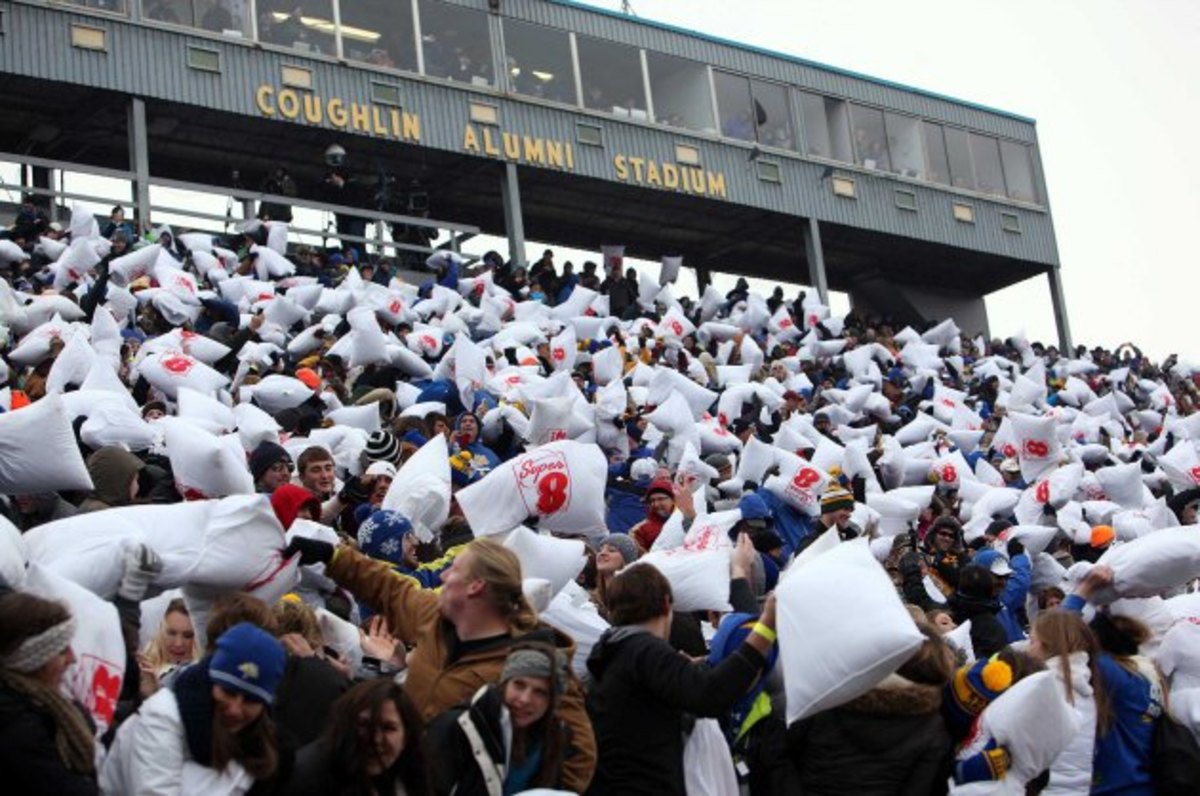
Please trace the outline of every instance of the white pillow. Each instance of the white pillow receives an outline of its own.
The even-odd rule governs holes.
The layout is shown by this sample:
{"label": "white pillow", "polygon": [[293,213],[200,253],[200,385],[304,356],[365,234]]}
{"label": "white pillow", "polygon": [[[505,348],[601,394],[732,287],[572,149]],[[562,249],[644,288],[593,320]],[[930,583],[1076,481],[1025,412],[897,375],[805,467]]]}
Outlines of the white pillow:
{"label": "white pillow", "polygon": [[[777,627],[787,703],[787,723],[792,722],[845,703],[869,691],[911,657],[924,640],[886,573],[871,554],[865,539],[843,543],[785,578],[777,588]],[[829,595],[838,594],[839,610],[829,611]]]}
{"label": "white pillow", "polygon": [[1200,530],[1195,526],[1183,526],[1153,532],[1129,542],[1112,547],[1101,556],[1098,563],[1108,565],[1113,569],[1114,577],[1112,588],[1094,597],[1092,601],[1100,605],[1110,602],[1117,597],[1142,597],[1156,595],[1184,583],[1200,575]]}
{"label": "white pillow", "polygon": [[164,589],[190,584],[216,589],[254,591],[270,583],[276,588],[293,584],[299,579],[295,566],[287,567],[280,554],[285,534],[265,495],[240,495],[217,500],[124,507],[83,514],[38,526],[26,534],[30,558],[107,599],[115,594],[123,573],[124,549],[139,542],[151,543],[163,562],[163,569],[153,583]]}
{"label": "white pillow", "polygon": [[504,542],[504,546],[513,551],[520,560],[523,578],[540,578],[549,581],[552,595],[557,594],[569,582],[573,581],[586,564],[584,544],[580,539],[561,539],[545,534],[538,534],[523,526],[517,526]]}
{"label": "white pillow", "polygon": [[179,387],[187,387],[204,394],[210,395],[230,384],[229,378],[200,361],[196,357],[177,352],[163,352],[147,356],[138,367],[139,372],[150,384],[174,401],[177,397]]}
{"label": "white pillow", "polygon": [[77,624],[70,644],[76,660],[65,670],[62,686],[66,693],[86,709],[95,721],[97,733],[103,733],[112,723],[124,675],[126,654],[121,625],[114,605],[76,584],[35,563],[31,563],[23,587],[26,592],[65,604]]}
{"label": "white pillow", "polygon": [[731,548],[719,548],[704,550],[690,550],[680,547],[667,550],[651,551],[629,566],[655,566],[671,584],[674,611],[681,612],[711,610],[724,612],[732,609],[729,602]]}
{"label": "white pillow", "polygon": [[1012,764],[1004,780],[1022,787],[1049,767],[1075,736],[1081,721],[1080,715],[1066,700],[1053,672],[1045,671],[1028,676],[1013,685],[989,705],[981,715],[981,735],[994,739],[1008,750]]}
{"label": "white pillow", "polygon": [[419,538],[427,540],[432,539],[432,532],[440,527],[448,518],[451,500],[451,472],[447,442],[444,435],[437,433],[401,466],[384,497],[381,508],[397,511],[410,520]]}
{"label": "white pillow", "polygon": [[165,425],[165,442],[177,488],[184,497],[218,498],[230,495],[254,493],[254,482],[247,466],[246,454],[238,436],[234,434],[217,437],[183,419],[167,417],[159,421]]}
{"label": "white pillow", "polygon": [[61,397],[57,394],[50,394],[22,409],[0,414],[0,494],[12,495],[63,490],[90,491],[94,488],[78,446]]}
{"label": "white pillow", "polygon": [[549,443],[504,463],[476,483],[460,490],[455,496],[476,536],[486,536],[511,530],[533,514],[539,517],[539,529],[578,535],[600,536],[606,534],[604,490],[607,474],[607,461],[602,451],[594,444],[565,440]]}

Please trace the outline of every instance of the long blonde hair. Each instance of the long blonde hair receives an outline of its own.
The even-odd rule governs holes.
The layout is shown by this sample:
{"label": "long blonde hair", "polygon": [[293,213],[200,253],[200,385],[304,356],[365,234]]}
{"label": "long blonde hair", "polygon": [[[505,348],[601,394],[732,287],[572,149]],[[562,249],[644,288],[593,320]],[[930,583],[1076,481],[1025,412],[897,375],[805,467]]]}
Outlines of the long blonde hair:
{"label": "long blonde hair", "polygon": [[[171,600],[164,612],[162,619],[154,636],[142,652],[144,656],[158,676],[179,664],[170,661],[167,652],[167,616],[173,613],[177,613],[187,617],[190,624],[191,620],[185,601],[179,597]],[[200,652],[199,645],[193,635],[191,661],[196,661],[200,659]]]}
{"label": "long blonde hair", "polygon": [[530,604],[524,594],[520,561],[514,553],[489,537],[472,540],[468,547],[471,575],[485,582],[489,602],[501,616],[505,618],[514,631],[523,633],[533,629],[539,624],[536,612]]}

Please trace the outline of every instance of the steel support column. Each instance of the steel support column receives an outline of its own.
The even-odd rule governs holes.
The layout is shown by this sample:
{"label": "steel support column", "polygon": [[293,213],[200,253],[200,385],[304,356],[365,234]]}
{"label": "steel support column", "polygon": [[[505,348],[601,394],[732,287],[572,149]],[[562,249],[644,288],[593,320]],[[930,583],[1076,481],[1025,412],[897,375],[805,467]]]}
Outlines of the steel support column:
{"label": "steel support column", "polygon": [[501,184],[502,203],[505,225],[509,246],[509,259],[516,265],[524,266],[526,262],[525,253],[525,237],[517,168],[516,163],[505,163]]}
{"label": "steel support column", "polygon": [[1070,356],[1072,349],[1072,341],[1067,313],[1066,305],[1059,268],[1053,267],[1048,270],[1046,275],[1048,280],[1060,350],[1063,356]]}
{"label": "steel support column", "polygon": [[828,306],[829,302],[828,289],[823,250],[818,222],[813,218],[809,218],[804,221],[803,235],[806,259],[808,264],[809,284],[816,290],[821,303]]}
{"label": "steel support column", "polygon": [[135,217],[144,229],[149,228],[150,222],[149,166],[145,101],[140,98],[134,97],[129,100],[128,110],[129,170],[133,173],[132,196]]}

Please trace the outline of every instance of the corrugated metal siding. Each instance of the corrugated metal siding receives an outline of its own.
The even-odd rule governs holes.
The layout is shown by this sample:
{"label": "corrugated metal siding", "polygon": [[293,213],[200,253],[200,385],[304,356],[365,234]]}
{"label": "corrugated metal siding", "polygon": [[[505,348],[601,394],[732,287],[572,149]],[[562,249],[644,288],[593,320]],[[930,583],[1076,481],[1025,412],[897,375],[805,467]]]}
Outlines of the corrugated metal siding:
{"label": "corrugated metal siding", "polygon": [[[794,158],[764,155],[781,164],[782,185],[760,181],[749,158],[749,149],[675,131],[513,99],[433,81],[352,68],[305,54],[266,50],[229,41],[148,28],[119,21],[17,4],[9,6],[7,35],[0,37],[0,72],[90,86],[257,117],[253,88],[261,84],[278,86],[281,65],[296,64],[312,69],[315,94],[368,103],[371,81],[382,79],[401,86],[405,108],[420,114],[422,145],[461,153],[469,100],[479,98],[500,105],[502,130],[574,142],[579,119],[603,127],[605,149],[574,145],[576,173],[616,182],[612,158],[616,152],[674,163],[676,142],[687,142],[701,150],[704,169],[725,173],[729,200],[743,205],[1048,264],[1059,262],[1049,214],[971,196],[979,221],[973,226],[954,221],[949,210],[957,194],[872,174],[856,173],[858,200],[833,197],[824,164]],[[77,50],[69,45],[69,23],[75,21],[107,29],[110,51],[106,54]],[[221,76],[187,68],[186,51],[189,41],[222,52]],[[898,185],[916,193],[921,211],[916,214],[896,209],[893,194]],[[1020,216],[1023,234],[1004,233],[998,224],[1000,208]],[[580,18],[593,24],[622,23],[599,15],[581,14]],[[577,10],[546,3],[538,4],[558,14]],[[643,31],[645,26],[621,25]]]}

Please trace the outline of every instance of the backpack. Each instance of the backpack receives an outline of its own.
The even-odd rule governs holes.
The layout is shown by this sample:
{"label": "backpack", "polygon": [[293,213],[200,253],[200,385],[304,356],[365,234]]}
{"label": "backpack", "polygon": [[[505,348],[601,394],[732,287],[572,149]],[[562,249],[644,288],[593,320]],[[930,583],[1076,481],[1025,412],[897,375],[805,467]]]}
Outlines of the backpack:
{"label": "backpack", "polygon": [[1197,783],[1200,783],[1200,747],[1190,730],[1171,716],[1169,710],[1165,710],[1158,720],[1154,729],[1151,752],[1150,769],[1155,792],[1164,796],[1182,796],[1196,793]]}

